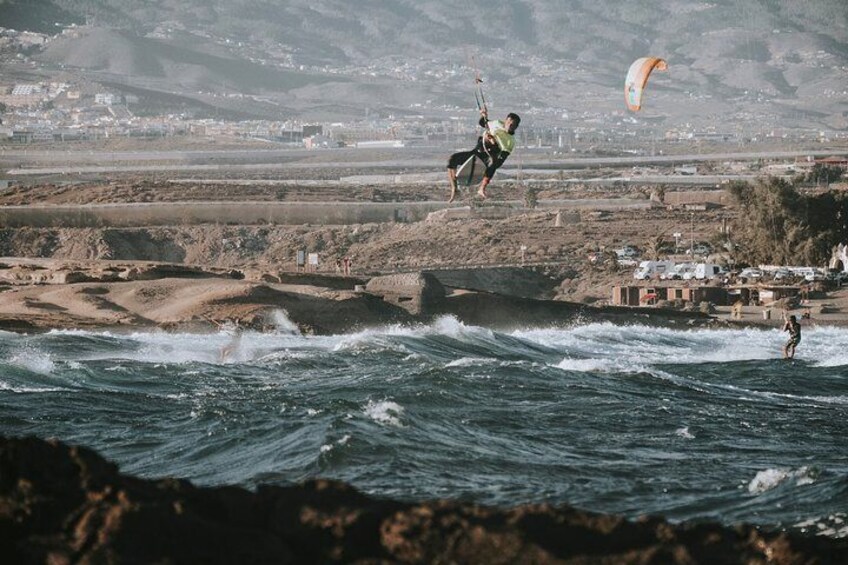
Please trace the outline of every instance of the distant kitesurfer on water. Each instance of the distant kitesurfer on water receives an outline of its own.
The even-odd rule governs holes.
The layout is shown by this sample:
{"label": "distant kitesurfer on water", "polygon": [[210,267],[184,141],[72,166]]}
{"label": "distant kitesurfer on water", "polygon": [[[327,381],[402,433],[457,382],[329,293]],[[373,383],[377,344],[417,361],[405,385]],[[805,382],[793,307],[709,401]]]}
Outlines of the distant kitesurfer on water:
{"label": "distant kitesurfer on water", "polygon": [[477,155],[486,165],[485,174],[479,186],[477,193],[483,199],[489,198],[485,189],[491,181],[497,169],[501,167],[514,148],[515,143],[514,134],[520,123],[520,117],[514,113],[509,113],[503,122],[499,120],[489,121],[487,111],[485,107],[480,110],[481,117],[478,124],[486,130],[478,139],[477,145],[474,149],[453,154],[449,159],[447,167],[451,190],[449,202],[453,202],[457,192],[457,184],[456,169],[471,157]]}
{"label": "distant kitesurfer on water", "polygon": [[230,323],[223,323],[207,318],[211,322],[216,325],[218,329],[230,335],[230,341],[221,348],[219,355],[219,362],[223,363],[240,348],[241,339],[244,329],[239,318],[235,318],[234,322]]}
{"label": "distant kitesurfer on water", "polygon": [[794,358],[795,350],[796,346],[801,342],[801,327],[794,314],[787,319],[784,317],[785,322],[782,331],[786,331],[789,332],[789,339],[783,349],[784,359],[790,359]]}

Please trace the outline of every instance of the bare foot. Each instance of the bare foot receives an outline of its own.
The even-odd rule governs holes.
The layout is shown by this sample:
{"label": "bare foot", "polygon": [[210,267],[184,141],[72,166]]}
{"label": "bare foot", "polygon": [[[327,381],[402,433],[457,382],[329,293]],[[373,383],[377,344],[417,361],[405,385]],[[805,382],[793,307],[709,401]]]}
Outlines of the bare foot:
{"label": "bare foot", "polygon": [[477,194],[479,196],[484,200],[488,199],[488,198],[487,194],[483,191],[478,191]]}
{"label": "bare foot", "polygon": [[448,201],[448,203],[452,203],[455,199],[455,194],[452,192]]}

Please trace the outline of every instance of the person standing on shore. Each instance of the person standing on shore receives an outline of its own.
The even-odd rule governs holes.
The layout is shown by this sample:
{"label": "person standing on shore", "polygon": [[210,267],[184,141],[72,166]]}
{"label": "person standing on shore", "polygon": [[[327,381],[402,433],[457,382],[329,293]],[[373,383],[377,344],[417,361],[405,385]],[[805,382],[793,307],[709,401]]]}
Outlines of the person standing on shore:
{"label": "person standing on shore", "polygon": [[486,188],[491,181],[497,169],[501,167],[514,148],[515,143],[514,134],[521,121],[520,117],[514,113],[509,113],[503,122],[497,120],[489,121],[487,109],[481,108],[479,125],[487,130],[478,139],[476,147],[472,150],[454,153],[449,158],[447,168],[451,191],[449,202],[453,202],[458,189],[457,185],[456,170],[470,158],[477,155],[486,165],[486,171],[477,192],[480,197],[484,199],[488,198]]}
{"label": "person standing on shore", "polygon": [[783,353],[784,359],[790,359],[794,358],[796,346],[801,342],[801,327],[794,314],[787,319],[784,315],[785,322],[782,331],[786,331],[789,332],[789,339],[783,349]]}

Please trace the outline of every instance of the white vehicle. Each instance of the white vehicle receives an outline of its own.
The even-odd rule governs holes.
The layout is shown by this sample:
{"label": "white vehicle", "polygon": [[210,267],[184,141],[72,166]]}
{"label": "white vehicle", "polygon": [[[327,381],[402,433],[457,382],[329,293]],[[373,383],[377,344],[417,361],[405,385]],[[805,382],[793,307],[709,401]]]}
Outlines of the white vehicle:
{"label": "white vehicle", "polygon": [[780,280],[784,280],[789,279],[793,277],[792,271],[786,267],[782,267],[774,271],[773,278],[775,281]]}
{"label": "white vehicle", "polygon": [[621,248],[615,250],[616,255],[620,258],[629,258],[638,257],[639,253],[638,249],[630,245],[626,245]]}
{"label": "white vehicle", "polygon": [[619,262],[625,259],[634,259],[639,256],[639,250],[631,245],[625,245],[625,246],[615,250],[615,253],[618,258]]}
{"label": "white vehicle", "polygon": [[699,263],[694,265],[694,269],[691,273],[687,273],[688,277],[684,275],[684,280],[696,279],[701,280],[706,280],[724,276],[726,272],[721,266],[710,263]]}
{"label": "white vehicle", "polygon": [[826,277],[824,272],[819,269],[810,267],[805,267],[792,271],[795,275],[803,277],[805,281],[811,282],[818,281],[823,281]]}
{"label": "white vehicle", "polygon": [[641,280],[646,280],[656,276],[660,276],[673,268],[675,264],[673,261],[641,261],[634,273],[634,279]]}
{"label": "white vehicle", "polygon": [[618,265],[623,266],[632,266],[637,265],[636,259],[639,254],[638,250],[634,247],[629,245],[623,247],[615,250],[616,258]]}
{"label": "white vehicle", "polygon": [[691,263],[677,263],[667,272],[660,274],[660,278],[664,280],[682,280],[690,273],[694,273],[695,264]]}
{"label": "white vehicle", "polygon": [[687,249],[686,253],[689,254],[706,256],[712,253],[712,247],[704,243],[694,244],[694,247]]}
{"label": "white vehicle", "polygon": [[750,267],[744,269],[739,273],[738,277],[748,279],[757,279],[762,278],[763,274],[762,270],[755,268]]}
{"label": "white vehicle", "polygon": [[701,263],[696,265],[695,271],[697,279],[712,279],[725,276],[727,272],[722,266],[710,263]]}

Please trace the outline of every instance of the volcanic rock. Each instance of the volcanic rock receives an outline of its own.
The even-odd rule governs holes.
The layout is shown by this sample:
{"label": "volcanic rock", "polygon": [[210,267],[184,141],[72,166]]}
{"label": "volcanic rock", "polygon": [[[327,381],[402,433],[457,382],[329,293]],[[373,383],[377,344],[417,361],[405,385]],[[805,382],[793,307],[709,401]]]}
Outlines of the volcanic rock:
{"label": "volcanic rock", "polygon": [[120,474],[117,467],[87,448],[33,438],[0,438],[0,553],[6,563],[26,564],[59,563],[363,563],[634,563],[759,563],[784,564],[848,562],[848,540],[798,536],[784,532],[770,532],[746,525],[727,527],[715,524],[671,524],[656,516],[631,522],[620,517],[584,512],[567,506],[531,505],[500,509],[450,501],[402,502],[369,497],[342,483],[316,479],[297,486],[260,486],[255,493],[236,487],[199,488],[182,479],[143,480]]}

